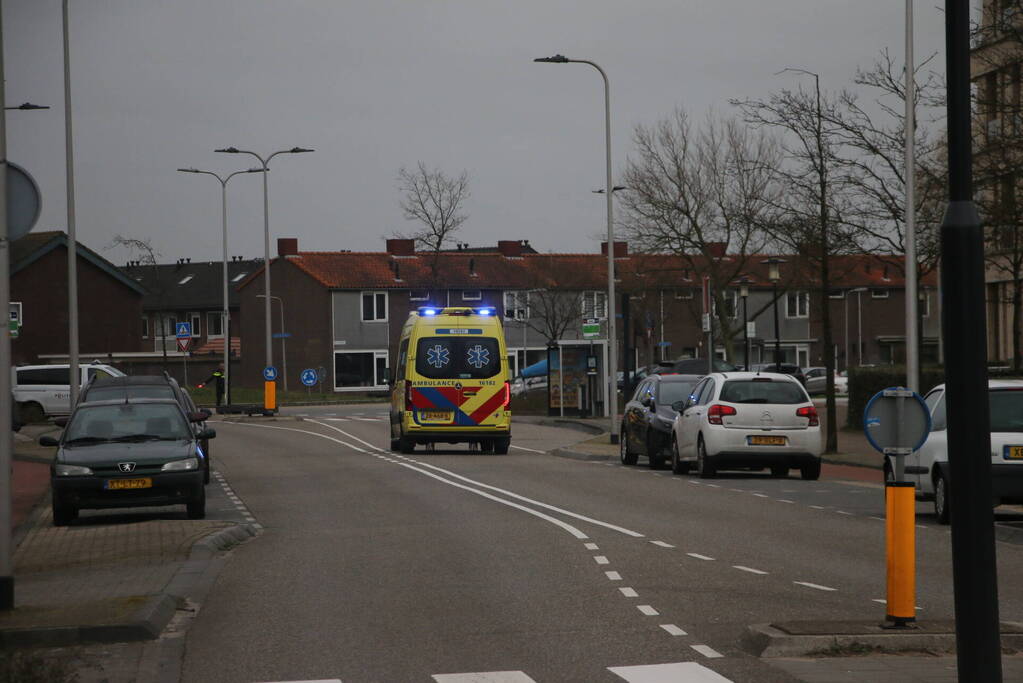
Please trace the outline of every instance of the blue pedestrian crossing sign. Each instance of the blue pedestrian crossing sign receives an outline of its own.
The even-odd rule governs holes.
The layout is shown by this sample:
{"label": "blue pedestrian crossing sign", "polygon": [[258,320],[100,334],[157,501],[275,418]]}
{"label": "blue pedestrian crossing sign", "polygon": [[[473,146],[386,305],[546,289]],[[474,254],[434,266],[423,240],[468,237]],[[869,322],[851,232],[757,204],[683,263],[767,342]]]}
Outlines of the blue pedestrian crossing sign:
{"label": "blue pedestrian crossing sign", "polygon": [[310,368],[302,371],[300,376],[302,381],[303,385],[308,386],[312,386],[316,384],[318,380],[318,375],[316,370]]}
{"label": "blue pedestrian crossing sign", "polygon": [[192,336],[191,329],[191,322],[176,322],[176,338],[189,338]]}
{"label": "blue pedestrian crossing sign", "polygon": [[263,371],[263,376],[266,381],[275,381],[278,375],[277,367],[271,366],[266,366]]}

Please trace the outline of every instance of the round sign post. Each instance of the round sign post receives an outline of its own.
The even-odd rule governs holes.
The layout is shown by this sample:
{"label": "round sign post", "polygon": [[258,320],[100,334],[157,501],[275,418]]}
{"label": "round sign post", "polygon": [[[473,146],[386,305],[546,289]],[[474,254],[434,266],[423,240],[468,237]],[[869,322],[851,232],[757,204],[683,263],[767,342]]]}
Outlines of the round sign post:
{"label": "round sign post", "polygon": [[889,628],[911,628],[915,619],[915,485],[905,480],[905,458],[923,445],[931,429],[930,413],[922,397],[914,391],[900,387],[892,387],[877,393],[868,403],[864,412],[864,432],[871,445],[886,457],[892,456],[895,460],[892,480],[886,480],[886,529],[887,585],[886,620],[890,623]]}
{"label": "round sign post", "polygon": [[302,371],[300,375],[301,382],[307,389],[307,394],[311,392],[311,387],[317,383],[319,379],[316,370],[308,368]]}
{"label": "round sign post", "polygon": [[275,366],[267,366],[263,369],[264,385],[264,403],[263,408],[264,414],[271,414],[275,412],[277,408],[276,393],[276,385],[275,381],[278,375],[277,370]]}

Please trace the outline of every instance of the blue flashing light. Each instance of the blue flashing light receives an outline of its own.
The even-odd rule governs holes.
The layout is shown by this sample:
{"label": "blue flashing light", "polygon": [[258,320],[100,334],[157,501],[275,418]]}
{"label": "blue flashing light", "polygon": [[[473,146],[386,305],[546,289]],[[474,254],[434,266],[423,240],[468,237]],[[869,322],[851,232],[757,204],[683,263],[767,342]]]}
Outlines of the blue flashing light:
{"label": "blue flashing light", "polygon": [[437,314],[437,310],[432,308],[425,308],[421,309],[421,311],[424,316],[433,316]]}
{"label": "blue flashing light", "polygon": [[478,309],[478,314],[483,316],[487,316],[492,315],[493,311],[493,309],[487,308],[480,308],[482,309]]}

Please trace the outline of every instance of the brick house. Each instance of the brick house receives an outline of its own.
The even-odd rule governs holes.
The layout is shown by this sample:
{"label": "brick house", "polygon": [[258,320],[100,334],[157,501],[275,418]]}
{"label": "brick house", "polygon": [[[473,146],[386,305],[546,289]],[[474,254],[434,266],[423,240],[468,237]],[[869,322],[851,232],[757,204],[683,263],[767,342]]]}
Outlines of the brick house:
{"label": "brick house", "polygon": [[[12,308],[20,308],[22,324],[19,334],[11,343],[12,363],[21,364],[67,359],[69,343],[68,288],[68,238],[62,230],[31,233],[11,243],[10,255],[11,295]],[[145,288],[100,255],[78,242],[77,247],[78,260],[79,346],[81,360],[108,359],[114,355],[142,351],[142,344],[139,335],[139,321],[142,315]]]}

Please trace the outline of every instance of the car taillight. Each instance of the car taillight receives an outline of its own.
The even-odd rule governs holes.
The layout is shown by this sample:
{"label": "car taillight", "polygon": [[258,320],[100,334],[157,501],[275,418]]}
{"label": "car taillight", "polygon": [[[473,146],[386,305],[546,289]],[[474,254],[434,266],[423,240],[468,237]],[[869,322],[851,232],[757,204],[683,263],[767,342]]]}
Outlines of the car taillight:
{"label": "car taillight", "polygon": [[819,418],[817,410],[814,406],[805,406],[797,409],[797,417],[803,417],[808,418],[808,426],[819,426]]}
{"label": "car taillight", "polygon": [[502,408],[508,409],[507,408],[510,402],[510,383],[506,381],[504,384],[504,392],[502,404]]}
{"label": "car taillight", "polygon": [[709,409],[707,414],[709,424],[722,425],[722,417],[736,415],[737,411],[734,407],[720,404],[714,404]]}
{"label": "car taillight", "polygon": [[404,411],[413,411],[412,392],[412,388],[410,383],[406,381],[405,390],[405,400]]}

